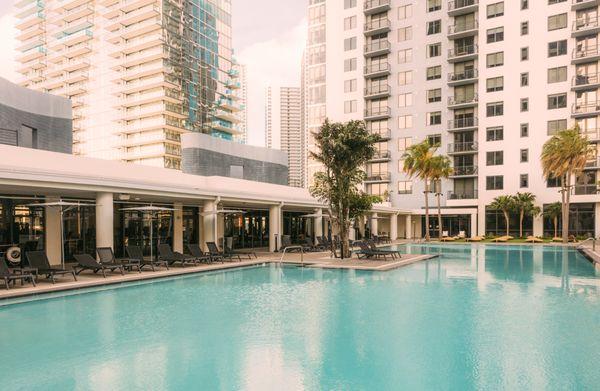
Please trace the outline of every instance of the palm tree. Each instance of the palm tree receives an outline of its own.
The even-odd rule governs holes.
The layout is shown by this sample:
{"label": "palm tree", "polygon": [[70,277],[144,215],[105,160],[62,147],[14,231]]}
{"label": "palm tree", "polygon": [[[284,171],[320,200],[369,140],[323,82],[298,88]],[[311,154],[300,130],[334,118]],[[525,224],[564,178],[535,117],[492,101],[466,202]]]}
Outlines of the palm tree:
{"label": "palm tree", "polygon": [[489,206],[493,209],[502,211],[505,219],[506,225],[506,235],[509,235],[510,216],[510,212],[514,209],[514,200],[513,196],[502,195],[495,198]]}
{"label": "palm tree", "polygon": [[519,237],[523,237],[523,224],[524,218],[526,214],[534,216],[538,214],[533,214],[535,208],[536,208],[534,204],[536,197],[534,194],[528,192],[524,193],[518,192],[513,198],[514,204],[514,208],[519,214]]}
{"label": "palm tree", "polygon": [[416,177],[424,181],[425,187],[424,196],[425,194],[425,237],[426,241],[430,241],[429,224],[429,206],[428,193],[430,192],[429,185],[429,181],[431,178],[431,162],[434,154],[437,149],[437,145],[432,146],[428,140],[424,140],[423,142],[410,146],[403,156],[404,162],[403,171],[411,177]]}
{"label": "palm tree", "polygon": [[562,205],[560,202],[556,202],[547,206],[544,211],[544,216],[548,218],[552,219],[554,228],[554,237],[558,237],[558,219],[562,212]]}
{"label": "palm tree", "polygon": [[453,171],[450,160],[447,156],[434,156],[431,160],[431,178],[434,188],[437,202],[438,218],[438,228],[439,239],[442,240],[442,227],[441,204],[441,183],[442,179],[447,179],[451,175]]}
{"label": "palm tree", "polygon": [[569,213],[570,203],[571,183],[572,177],[582,172],[586,165],[590,151],[590,145],[586,138],[581,136],[578,125],[573,128],[561,131],[548,140],[543,146],[541,157],[541,161],[545,178],[560,178],[561,182],[562,228],[562,238],[564,243],[568,243]]}

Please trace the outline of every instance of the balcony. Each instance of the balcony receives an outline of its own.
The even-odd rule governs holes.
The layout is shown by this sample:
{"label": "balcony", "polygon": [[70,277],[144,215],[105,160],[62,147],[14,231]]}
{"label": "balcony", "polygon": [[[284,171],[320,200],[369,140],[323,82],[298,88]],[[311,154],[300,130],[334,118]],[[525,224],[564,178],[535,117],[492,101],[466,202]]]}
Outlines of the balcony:
{"label": "balcony", "polygon": [[391,180],[391,176],[390,172],[380,172],[378,173],[367,173],[367,177],[365,178],[364,183],[389,183]]}
{"label": "balcony", "polygon": [[478,77],[478,69],[467,69],[461,72],[452,72],[448,74],[448,85],[453,86],[475,83]]}
{"label": "balcony", "polygon": [[391,117],[391,111],[390,107],[384,107],[367,108],[364,113],[364,119],[368,121],[373,120],[386,119]]}
{"label": "balcony", "polygon": [[162,28],[162,23],[160,19],[151,19],[145,21],[128,26],[127,27],[121,26],[121,28],[113,32],[108,35],[107,41],[114,44],[119,44],[123,39],[128,40],[136,37]]}
{"label": "balcony", "polygon": [[37,59],[46,55],[46,49],[42,47],[36,47],[25,51],[21,54],[17,56],[17,61],[21,62],[19,63],[24,63]]}
{"label": "balcony", "polygon": [[478,21],[474,20],[471,20],[466,22],[458,24],[448,26],[448,39],[455,39],[464,38],[464,37],[477,35],[478,31]]}
{"label": "balcony", "polygon": [[468,107],[475,107],[478,103],[478,94],[476,93],[470,96],[448,97],[448,108],[456,109]]}
{"label": "balcony", "polygon": [[370,162],[379,162],[390,161],[391,159],[391,155],[390,151],[384,150],[380,151],[377,151],[374,155],[370,160]]}
{"label": "balcony", "polygon": [[598,16],[593,18],[580,18],[573,21],[572,26],[572,30],[571,37],[577,37],[582,36],[590,34],[597,34],[600,30],[600,26],[598,22]]}
{"label": "balcony", "polygon": [[458,131],[473,130],[478,127],[478,117],[468,117],[466,118],[460,118],[448,121],[448,131]]}
{"label": "balcony", "polygon": [[577,103],[573,104],[571,112],[573,117],[578,117],[595,116],[600,114],[600,101],[595,102],[587,103]]}
{"label": "balcony", "polygon": [[364,57],[372,57],[390,53],[391,49],[391,43],[386,39],[380,39],[382,40],[373,41],[364,45]]}
{"label": "balcony", "polygon": [[376,99],[384,97],[387,97],[391,95],[391,87],[386,84],[377,84],[368,86],[364,90],[364,99]]}
{"label": "balcony", "polygon": [[600,85],[600,72],[595,74],[587,74],[577,75],[572,78],[572,90],[578,91],[582,90],[591,89],[597,89]]}
{"label": "balcony", "polygon": [[459,62],[464,61],[471,60],[476,58],[478,54],[478,46],[474,44],[472,45],[461,46],[449,49],[448,54],[448,62]]}
{"label": "balcony", "polygon": [[216,119],[211,122],[210,128],[217,131],[222,132],[229,133],[233,135],[238,135],[243,133],[238,127],[233,125],[229,122]]}
{"label": "balcony", "polygon": [[470,154],[477,153],[478,149],[478,142],[462,142],[460,143],[456,143],[448,144],[448,154],[455,154],[453,155],[462,154]]}
{"label": "balcony", "polygon": [[587,47],[575,48],[572,53],[572,64],[576,64],[600,60],[600,51],[598,46],[593,46],[591,47]]}
{"label": "balcony", "polygon": [[379,63],[375,63],[364,66],[364,78],[376,78],[382,76],[390,75],[391,69],[389,62],[381,62]]}
{"label": "balcony", "polygon": [[69,22],[69,23],[86,16],[91,15],[94,13],[93,5],[87,4],[85,3],[81,5],[68,10],[57,17],[54,21],[65,22]]}
{"label": "balcony", "polygon": [[572,194],[575,195],[595,195],[599,193],[599,189],[597,185],[593,184],[588,184],[584,185],[576,185],[573,187]]}
{"label": "balcony", "polygon": [[593,7],[600,5],[600,0],[572,0],[571,10],[575,11],[578,10]]}
{"label": "balcony", "polygon": [[365,15],[371,15],[391,10],[391,0],[365,0],[363,11]]}
{"label": "balcony", "polygon": [[31,27],[45,20],[45,15],[43,11],[39,11],[22,19],[17,22],[16,27],[18,30],[22,31]]}
{"label": "balcony", "polygon": [[56,11],[60,12],[64,10],[66,11],[71,10],[82,5],[83,4],[91,2],[91,0],[61,0],[57,6]]}
{"label": "balcony", "polygon": [[469,191],[462,191],[458,192],[452,191],[448,191],[447,198],[449,200],[466,200],[477,199],[478,197],[478,191],[476,190],[473,190]]}
{"label": "balcony", "polygon": [[31,39],[31,38],[39,36],[45,32],[45,28],[43,24],[36,24],[24,30],[23,30],[18,34],[17,39],[20,41],[25,41]]}
{"label": "balcony", "polygon": [[364,36],[370,36],[383,33],[389,32],[391,29],[391,23],[389,19],[376,19],[368,21],[364,24]]}
{"label": "balcony", "polygon": [[391,131],[390,129],[386,129],[374,130],[369,129],[369,132],[374,135],[378,135],[379,136],[381,141],[386,141],[391,139],[392,135],[391,136]]}
{"label": "balcony", "polygon": [[475,12],[478,10],[479,0],[456,0],[448,2],[448,16],[457,16]]}
{"label": "balcony", "polygon": [[580,134],[586,138],[589,142],[596,143],[600,142],[600,128],[593,128],[589,129],[580,129]]}
{"label": "balcony", "polygon": [[241,122],[240,118],[235,114],[231,112],[226,110],[217,109],[213,112],[214,117],[233,123],[237,123]]}
{"label": "balcony", "polygon": [[456,166],[458,167],[453,167],[453,171],[451,176],[450,174],[450,178],[465,177],[476,177],[478,173],[478,167],[476,166]]}
{"label": "balcony", "polygon": [[226,87],[233,90],[239,89],[241,88],[241,84],[242,83],[231,80],[228,80],[225,84]]}
{"label": "balcony", "polygon": [[585,169],[588,170],[595,170],[600,168],[600,157],[592,157],[586,162]]}
{"label": "balcony", "polygon": [[158,16],[160,13],[160,8],[155,4],[148,4],[148,5],[129,11],[131,12],[122,13],[119,17],[112,19],[110,24],[105,27],[108,30],[112,32],[117,31],[123,26],[129,26],[146,20]]}

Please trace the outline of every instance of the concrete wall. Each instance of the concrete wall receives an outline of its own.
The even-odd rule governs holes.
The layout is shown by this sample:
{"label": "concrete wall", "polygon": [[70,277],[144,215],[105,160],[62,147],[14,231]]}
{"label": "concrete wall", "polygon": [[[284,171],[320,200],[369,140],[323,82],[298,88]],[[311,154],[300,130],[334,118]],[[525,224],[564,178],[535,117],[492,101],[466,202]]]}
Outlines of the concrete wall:
{"label": "concrete wall", "polygon": [[64,98],[23,88],[0,77],[0,143],[4,144],[45,150],[64,153],[72,153],[72,120],[71,103],[69,99]]}

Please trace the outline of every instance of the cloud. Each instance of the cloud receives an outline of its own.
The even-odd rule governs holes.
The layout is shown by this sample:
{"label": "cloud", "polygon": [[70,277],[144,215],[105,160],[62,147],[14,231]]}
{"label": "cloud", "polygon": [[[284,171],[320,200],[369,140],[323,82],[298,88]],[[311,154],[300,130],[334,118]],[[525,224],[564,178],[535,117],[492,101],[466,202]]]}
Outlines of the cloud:
{"label": "cloud", "polygon": [[16,71],[16,62],[15,57],[17,52],[15,48],[18,42],[16,38],[17,34],[17,29],[14,27],[16,23],[16,19],[10,13],[0,17],[0,48],[4,49],[4,53],[0,57],[0,76],[14,82],[18,82],[18,74]]}
{"label": "cloud", "polygon": [[238,53],[237,57],[239,61],[247,66],[248,96],[248,129],[248,143],[254,145],[264,145],[265,90],[267,86],[300,86],[301,70],[301,60],[306,38],[306,20],[304,20],[275,38],[250,45]]}

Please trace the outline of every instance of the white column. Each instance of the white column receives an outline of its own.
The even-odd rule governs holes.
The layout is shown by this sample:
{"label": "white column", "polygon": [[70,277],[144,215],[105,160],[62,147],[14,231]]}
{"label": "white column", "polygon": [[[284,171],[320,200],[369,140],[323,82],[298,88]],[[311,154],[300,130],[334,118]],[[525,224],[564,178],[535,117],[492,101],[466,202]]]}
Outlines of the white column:
{"label": "white column", "polygon": [[109,247],[114,249],[114,202],[112,193],[102,192],[104,193],[97,193],[96,198],[96,247]]}
{"label": "white column", "polygon": [[314,213],[319,216],[314,218],[314,229],[315,243],[313,244],[317,244],[317,242],[316,237],[323,236],[323,227],[322,222],[323,224],[322,209],[318,208],[314,210]]}
{"label": "white column", "polygon": [[412,219],[411,215],[406,215],[405,218],[405,235],[406,239],[412,239]]}
{"label": "white column", "polygon": [[480,205],[478,208],[478,216],[477,235],[481,236],[485,235],[486,230],[485,223],[485,205]]}
{"label": "white column", "polygon": [[533,235],[536,236],[543,236],[543,215],[539,215],[534,217],[533,220]]}
{"label": "white column", "polygon": [[205,244],[207,242],[216,242],[216,233],[217,205],[216,201],[206,201],[202,208],[203,213],[201,234],[205,251],[209,251]]}
{"label": "white column", "polygon": [[398,237],[398,216],[397,214],[393,214],[391,215],[390,216],[390,233],[389,231],[390,240],[396,240]]}
{"label": "white column", "polygon": [[[61,207],[53,207],[45,207],[45,225],[46,247],[46,254],[51,265],[61,265],[61,255],[62,237],[63,233],[61,229],[62,226],[61,221]],[[46,197],[46,202],[54,202],[59,201],[59,198]]]}
{"label": "white column", "polygon": [[376,213],[372,213],[370,221],[371,235],[378,235],[378,214]]}
{"label": "white column", "polygon": [[477,214],[478,213],[474,212],[470,214],[471,220],[471,237],[477,236],[478,229],[478,223]]}
{"label": "white column", "polygon": [[173,250],[179,252],[183,252],[183,204],[179,202],[175,202],[173,206],[174,210],[173,215]]}
{"label": "white column", "polygon": [[269,251],[272,252],[280,247],[281,241],[281,217],[282,219],[281,207],[278,205],[271,205],[269,209]]}
{"label": "white column", "polygon": [[600,238],[600,203],[596,203],[595,206],[595,223],[594,228],[595,226],[594,233],[594,237],[598,238],[599,236]]}

